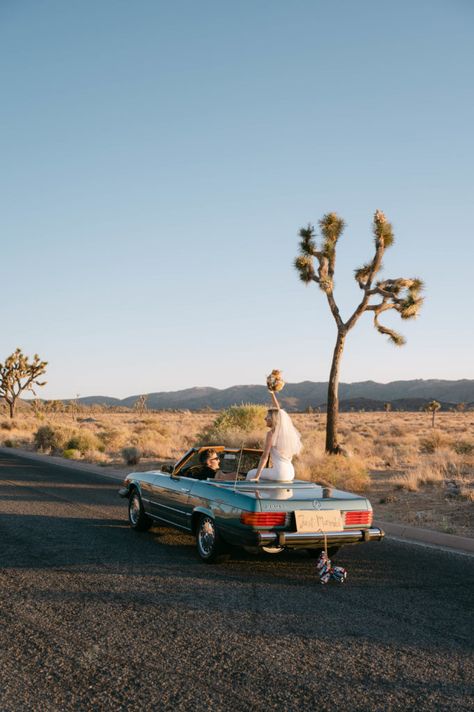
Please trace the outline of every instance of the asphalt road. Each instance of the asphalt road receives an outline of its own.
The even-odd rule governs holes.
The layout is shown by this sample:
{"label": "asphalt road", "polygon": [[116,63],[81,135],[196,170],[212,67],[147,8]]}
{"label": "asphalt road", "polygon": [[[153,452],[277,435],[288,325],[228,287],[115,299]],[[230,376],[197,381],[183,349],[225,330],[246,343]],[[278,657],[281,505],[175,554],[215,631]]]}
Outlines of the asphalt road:
{"label": "asphalt road", "polygon": [[208,567],[197,559],[192,538],[164,527],[137,534],[127,526],[125,501],[117,497],[117,484],[109,479],[46,464],[29,462],[13,457],[0,457],[0,582],[1,610],[0,666],[0,710],[128,710],[310,710],[474,710],[473,618],[474,558],[390,541],[344,548],[337,558],[350,572],[347,585],[319,585],[313,562],[304,552],[257,558],[237,552],[224,564]]}

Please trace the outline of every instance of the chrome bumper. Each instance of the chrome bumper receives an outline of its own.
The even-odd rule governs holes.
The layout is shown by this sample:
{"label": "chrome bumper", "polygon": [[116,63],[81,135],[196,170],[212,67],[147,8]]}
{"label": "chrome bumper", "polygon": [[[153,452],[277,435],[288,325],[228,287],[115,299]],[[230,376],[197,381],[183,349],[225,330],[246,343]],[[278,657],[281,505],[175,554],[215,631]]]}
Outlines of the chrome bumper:
{"label": "chrome bumper", "polygon": [[313,532],[309,533],[297,532],[258,532],[259,540],[259,546],[266,546],[270,545],[285,546],[292,548],[301,547],[311,547],[324,546],[326,540],[328,545],[339,545],[372,541],[381,541],[385,534],[381,529],[374,527],[373,528],[362,530],[350,530],[331,532],[326,532],[326,538],[322,532]]}

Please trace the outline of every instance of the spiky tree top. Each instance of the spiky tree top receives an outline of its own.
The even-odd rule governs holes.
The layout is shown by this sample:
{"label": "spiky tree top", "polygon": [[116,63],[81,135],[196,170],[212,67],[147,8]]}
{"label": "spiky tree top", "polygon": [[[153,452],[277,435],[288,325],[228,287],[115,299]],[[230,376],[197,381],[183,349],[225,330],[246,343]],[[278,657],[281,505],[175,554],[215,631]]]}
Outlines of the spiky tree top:
{"label": "spiky tree top", "polygon": [[17,348],[14,353],[7,358],[4,363],[0,363],[0,398],[4,398],[9,404],[14,404],[16,400],[23,391],[30,391],[35,395],[34,386],[44,386],[46,381],[41,382],[37,379],[46,372],[47,361],[42,361],[36,353],[30,362],[28,356],[24,355],[20,348]]}
{"label": "spiky tree top", "polygon": [[438,401],[434,400],[425,405],[425,409],[427,412],[431,412],[433,413],[440,409],[441,405]]}
{"label": "spiky tree top", "polygon": [[336,246],[345,226],[344,221],[335,213],[327,213],[319,222],[322,239],[318,248],[314,227],[310,224],[299,231],[300,241],[300,252],[295,261],[295,266],[303,283],[316,282],[326,295],[330,308],[339,330],[345,332],[352,328],[363,312],[373,311],[375,328],[381,333],[387,335],[390,341],[399,346],[405,343],[404,337],[380,323],[379,318],[382,313],[392,309],[398,312],[403,320],[416,317],[423,302],[422,292],[423,284],[419,278],[394,278],[376,281],[376,277],[382,266],[382,260],[385,250],[394,243],[393,229],[382,211],[377,210],[374,215],[372,227],[375,245],[375,252],[371,261],[354,270],[354,277],[363,293],[361,302],[348,320],[344,323],[334,298],[334,275],[336,256]]}

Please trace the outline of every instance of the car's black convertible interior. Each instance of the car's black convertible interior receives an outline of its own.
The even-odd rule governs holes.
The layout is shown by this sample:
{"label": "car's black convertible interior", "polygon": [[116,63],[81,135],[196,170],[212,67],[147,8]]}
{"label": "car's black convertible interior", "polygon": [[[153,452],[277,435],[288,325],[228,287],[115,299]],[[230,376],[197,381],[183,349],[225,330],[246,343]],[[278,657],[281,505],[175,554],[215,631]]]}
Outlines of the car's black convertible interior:
{"label": "car's black convertible interior", "polygon": [[[220,471],[226,475],[228,475],[228,479],[235,479],[244,480],[249,470],[257,467],[262,451],[246,449],[242,450],[238,449],[227,449],[222,446],[210,446],[217,451],[220,457]],[[199,459],[199,454],[204,448],[199,448],[185,464],[175,473],[181,476],[200,479],[199,475],[201,471],[202,466]]]}

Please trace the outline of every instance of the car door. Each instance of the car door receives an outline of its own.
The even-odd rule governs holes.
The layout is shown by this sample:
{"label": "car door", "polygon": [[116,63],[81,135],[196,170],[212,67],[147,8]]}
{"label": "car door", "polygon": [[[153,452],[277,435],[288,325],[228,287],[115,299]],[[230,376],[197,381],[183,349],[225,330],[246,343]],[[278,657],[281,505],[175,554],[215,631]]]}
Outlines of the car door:
{"label": "car door", "polygon": [[169,474],[164,473],[156,475],[152,483],[151,510],[152,515],[181,528],[190,529],[190,517],[187,505],[192,484],[193,481],[189,478],[183,477],[174,477]]}

